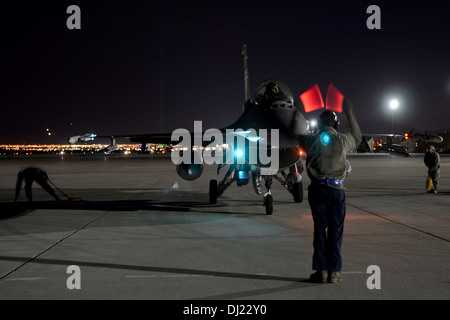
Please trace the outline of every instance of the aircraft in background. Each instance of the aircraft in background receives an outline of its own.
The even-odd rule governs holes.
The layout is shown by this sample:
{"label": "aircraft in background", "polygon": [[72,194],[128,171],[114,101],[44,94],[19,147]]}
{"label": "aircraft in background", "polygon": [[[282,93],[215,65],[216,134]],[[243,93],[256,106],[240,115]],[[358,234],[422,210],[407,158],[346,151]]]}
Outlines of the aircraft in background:
{"label": "aircraft in background", "polygon": [[[377,151],[383,151],[406,156],[406,157],[410,156],[410,151],[415,149],[415,148],[419,142],[423,142],[427,144],[438,144],[443,142],[443,138],[440,136],[427,133],[414,133],[412,129],[411,131],[403,134],[404,135],[392,134],[363,134],[363,140],[361,150],[367,152],[373,152],[374,146]],[[378,141],[374,139],[379,137],[382,141]]]}
{"label": "aircraft in background", "polygon": [[412,132],[415,130],[411,130],[409,133],[405,133],[403,136],[402,140],[399,142],[402,142],[408,140],[417,142],[418,141],[423,141],[426,143],[438,144],[443,142],[443,138],[442,137],[438,135],[434,135],[430,134],[427,132],[423,134],[421,133],[416,133]]}

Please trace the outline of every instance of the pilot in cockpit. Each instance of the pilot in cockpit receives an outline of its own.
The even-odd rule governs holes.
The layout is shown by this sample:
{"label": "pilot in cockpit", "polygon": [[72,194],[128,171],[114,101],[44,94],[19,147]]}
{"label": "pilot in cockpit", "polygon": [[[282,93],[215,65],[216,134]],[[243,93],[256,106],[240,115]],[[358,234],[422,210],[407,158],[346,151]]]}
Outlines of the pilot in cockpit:
{"label": "pilot in cockpit", "polygon": [[278,101],[288,101],[289,99],[283,92],[280,88],[277,83],[273,82],[269,82],[265,85],[265,89],[264,93],[256,95],[256,100],[257,104],[262,104],[271,105],[273,102]]}

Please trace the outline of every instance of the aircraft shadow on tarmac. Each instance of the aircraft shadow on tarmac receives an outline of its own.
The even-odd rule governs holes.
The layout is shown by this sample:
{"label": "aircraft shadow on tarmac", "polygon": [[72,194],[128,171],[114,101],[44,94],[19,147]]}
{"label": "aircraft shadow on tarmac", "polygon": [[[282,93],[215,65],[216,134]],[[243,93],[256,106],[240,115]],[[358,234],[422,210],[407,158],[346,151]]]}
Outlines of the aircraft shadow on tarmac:
{"label": "aircraft shadow on tarmac", "polygon": [[[239,214],[239,212],[232,210],[233,211],[217,210],[222,207],[243,207],[241,203],[231,205],[220,203],[212,205],[207,202],[171,201],[135,200],[118,200],[96,201],[78,201],[64,200],[62,201],[46,201],[20,202],[6,202],[0,203],[0,220],[16,218],[29,214],[36,210],[76,210],[115,211],[146,211],[169,212],[193,212],[219,214]],[[258,211],[254,213],[244,213],[247,215],[260,215],[264,213]],[[254,205],[253,201],[252,203],[246,205]]]}
{"label": "aircraft shadow on tarmac", "polygon": [[[259,201],[252,201],[244,200],[240,201],[223,197],[226,202],[220,201],[216,204],[209,204],[207,194],[194,192],[189,192],[161,189],[149,188],[145,190],[127,190],[99,189],[71,190],[70,194],[76,194],[82,196],[79,198],[69,198],[68,200],[56,201],[52,200],[48,201],[39,201],[28,202],[24,201],[12,202],[0,202],[0,219],[17,218],[28,214],[36,210],[75,210],[116,211],[140,211],[179,212],[197,212],[206,213],[209,211],[215,214],[230,214],[230,211],[220,210],[220,208],[227,207],[234,207],[255,206]],[[107,200],[103,200],[105,197],[119,199],[124,197],[124,194],[138,194],[146,199],[139,200],[135,199]],[[239,210],[232,210],[234,214],[239,213]],[[254,214],[258,215],[262,213],[257,210]],[[42,197],[43,192],[35,198]],[[84,200],[90,198],[96,200]]]}
{"label": "aircraft shadow on tarmac", "polygon": [[[192,269],[177,268],[136,265],[118,264],[110,263],[64,260],[56,259],[34,258],[20,257],[0,256],[0,261],[20,262],[20,263],[25,264],[31,262],[40,264],[57,265],[77,265],[83,267],[87,267],[113,269],[129,270],[165,274],[177,274],[197,276],[210,276],[226,278],[246,279],[253,280],[287,282],[291,284],[288,288],[275,288],[265,289],[263,290],[276,291],[281,291],[285,289],[289,289],[292,284],[296,284],[301,286],[318,285],[309,281],[309,278],[299,278],[278,276],[263,274],[254,274],[230,272]],[[251,294],[255,294],[253,290]]]}
{"label": "aircraft shadow on tarmac", "polygon": [[48,201],[18,202],[0,203],[0,219],[4,219],[22,216],[37,210],[86,210],[109,211],[135,211],[139,210],[156,211],[180,211],[184,212],[191,211],[191,209],[200,206],[206,206],[206,203],[190,202],[157,202],[150,200],[119,200],[97,201],[78,201],[65,200],[61,201]]}

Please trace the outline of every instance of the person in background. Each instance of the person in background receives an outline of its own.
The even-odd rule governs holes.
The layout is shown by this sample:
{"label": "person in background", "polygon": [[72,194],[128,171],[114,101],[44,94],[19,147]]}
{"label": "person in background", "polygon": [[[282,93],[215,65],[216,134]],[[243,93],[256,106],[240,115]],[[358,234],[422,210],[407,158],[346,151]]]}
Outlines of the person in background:
{"label": "person in background", "polygon": [[26,196],[29,202],[32,202],[32,183],[35,181],[46,191],[55,198],[56,201],[62,201],[56,194],[52,187],[48,183],[48,178],[47,174],[43,169],[30,167],[23,170],[18,173],[18,179],[16,184],[15,201],[17,202],[20,192],[22,185],[23,180],[25,180],[25,190]]}
{"label": "person in background", "polygon": [[428,176],[432,181],[433,185],[429,191],[427,192],[432,193],[437,193],[437,187],[439,183],[440,171],[440,158],[439,154],[435,151],[434,145],[430,145],[427,150],[424,157],[424,162],[425,164],[428,168]]}

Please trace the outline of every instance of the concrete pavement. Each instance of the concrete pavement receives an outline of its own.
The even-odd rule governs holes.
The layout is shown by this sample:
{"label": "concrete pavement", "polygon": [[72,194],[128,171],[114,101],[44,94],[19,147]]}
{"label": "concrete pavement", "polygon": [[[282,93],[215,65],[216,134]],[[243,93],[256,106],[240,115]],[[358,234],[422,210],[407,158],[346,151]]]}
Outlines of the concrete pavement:
{"label": "concrete pavement", "polygon": [[[208,180],[215,178],[215,166],[206,166],[203,176],[193,183],[179,179],[170,159],[155,159],[148,156],[124,157],[60,157],[0,160],[0,299],[209,299],[281,300],[316,299],[450,299],[450,158],[441,157],[441,184],[437,195],[425,193],[426,169],[420,156],[408,158],[392,156],[355,156],[349,157],[354,171],[346,181],[347,213],[343,246],[343,282],[338,284],[313,284],[306,281],[311,272],[313,226],[305,189],[304,203],[295,204],[291,196],[275,181],[273,185],[274,212],[272,216],[265,215],[261,197],[254,194],[251,186],[231,186],[215,205],[208,205]],[[82,200],[57,203],[37,185],[33,189],[35,202],[32,207],[13,203],[17,171],[28,166],[37,166],[46,170],[51,180],[68,195]],[[76,274],[68,267],[74,265],[79,267],[81,289],[68,289]],[[370,266],[377,266],[380,273],[371,271]],[[369,289],[375,283],[379,284],[381,289]],[[304,172],[304,188],[309,181]]]}

